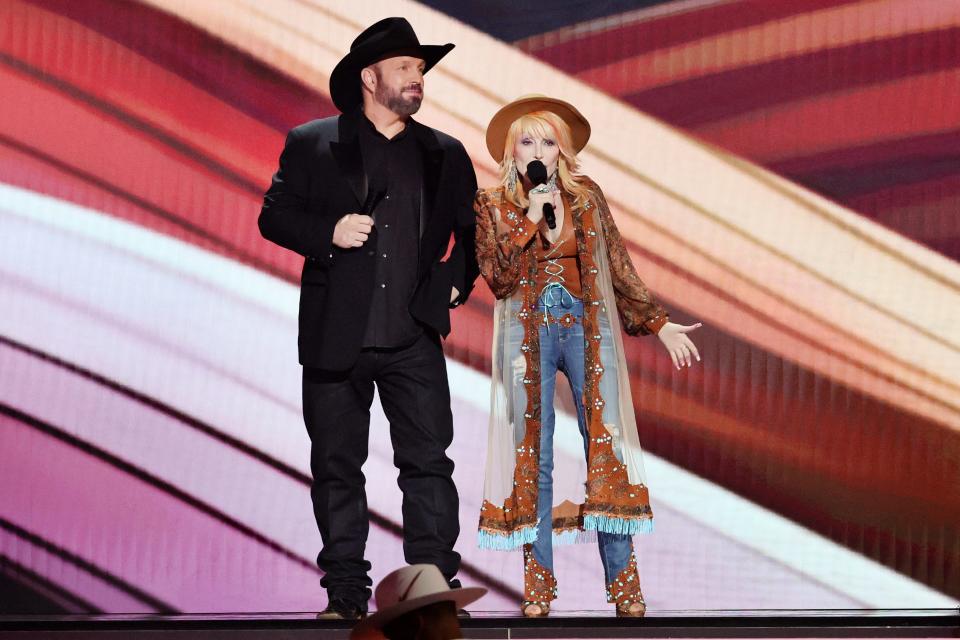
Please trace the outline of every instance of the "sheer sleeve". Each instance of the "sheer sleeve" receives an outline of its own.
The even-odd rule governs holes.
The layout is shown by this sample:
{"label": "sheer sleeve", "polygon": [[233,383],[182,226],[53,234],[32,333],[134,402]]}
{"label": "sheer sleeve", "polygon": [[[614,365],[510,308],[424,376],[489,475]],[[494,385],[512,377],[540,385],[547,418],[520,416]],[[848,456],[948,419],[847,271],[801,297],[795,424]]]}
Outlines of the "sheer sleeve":
{"label": "sheer sleeve", "polygon": [[592,190],[599,212],[610,263],[611,277],[618,309],[625,331],[631,335],[639,335],[656,334],[668,320],[668,314],[655,300],[637,273],[610,212],[609,208],[600,188],[594,184]]}

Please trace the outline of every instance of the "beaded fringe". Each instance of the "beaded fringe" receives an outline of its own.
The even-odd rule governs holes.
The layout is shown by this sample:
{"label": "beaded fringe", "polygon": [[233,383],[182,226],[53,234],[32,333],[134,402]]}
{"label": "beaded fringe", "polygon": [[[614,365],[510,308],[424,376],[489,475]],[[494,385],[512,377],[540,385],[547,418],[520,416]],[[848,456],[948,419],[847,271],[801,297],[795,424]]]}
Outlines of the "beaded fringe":
{"label": "beaded fringe", "polygon": [[639,519],[626,519],[613,517],[602,515],[586,515],[584,518],[584,529],[596,532],[604,532],[614,534],[636,535],[637,534],[648,534],[653,532],[653,522],[652,518]]}
{"label": "beaded fringe", "polygon": [[507,551],[515,550],[520,548],[525,544],[533,543],[537,537],[537,526],[527,526],[507,534],[494,533],[484,530],[478,531],[478,547],[484,549]]}
{"label": "beaded fringe", "polygon": [[597,532],[591,530],[569,529],[559,532],[554,531],[552,537],[552,543],[555,545],[567,545],[574,544],[593,543],[597,541]]}
{"label": "beaded fringe", "polygon": [[[565,545],[597,542],[597,532],[628,535],[647,534],[653,533],[654,528],[652,519],[627,519],[587,514],[584,518],[584,529],[570,529],[559,532],[553,531],[551,542],[555,545]],[[505,551],[517,550],[525,544],[536,542],[538,530],[537,526],[527,526],[507,534],[495,533],[484,530],[478,531],[478,548]]]}

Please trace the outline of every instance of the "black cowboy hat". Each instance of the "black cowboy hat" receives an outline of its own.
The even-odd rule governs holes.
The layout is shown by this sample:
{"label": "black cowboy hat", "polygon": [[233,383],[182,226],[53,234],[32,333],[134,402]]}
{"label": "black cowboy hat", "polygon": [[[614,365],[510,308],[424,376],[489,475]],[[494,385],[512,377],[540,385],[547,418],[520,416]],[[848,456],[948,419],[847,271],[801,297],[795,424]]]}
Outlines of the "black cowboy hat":
{"label": "black cowboy hat", "polygon": [[360,70],[388,56],[388,54],[407,55],[422,58],[426,63],[424,73],[428,71],[455,46],[451,43],[440,45],[421,45],[412,27],[407,20],[401,17],[392,17],[381,20],[364,30],[351,44],[350,51],[335,67],[330,77],[330,95],[336,107],[342,112],[346,113],[361,104]]}

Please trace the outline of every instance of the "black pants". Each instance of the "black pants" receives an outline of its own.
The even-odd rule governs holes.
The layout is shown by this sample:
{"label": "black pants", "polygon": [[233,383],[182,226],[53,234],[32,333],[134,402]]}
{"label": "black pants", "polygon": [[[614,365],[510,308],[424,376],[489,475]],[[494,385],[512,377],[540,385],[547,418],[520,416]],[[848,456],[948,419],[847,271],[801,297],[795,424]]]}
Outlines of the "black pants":
{"label": "black pants", "polygon": [[459,568],[460,556],[453,549],[459,533],[458,495],[452,479],[453,462],[445,455],[453,436],[449,389],[445,361],[437,335],[426,332],[411,346],[396,350],[364,350],[351,371],[334,373],[305,367],[303,379],[304,420],[311,439],[312,502],[323,545],[317,561],[324,574],[321,583],[331,598],[342,597],[364,607],[371,594],[370,563],[363,557],[369,528],[364,475],[361,468],[368,455],[370,409],[376,384],[382,406],[390,425],[390,435],[402,493],[404,553],[406,563],[429,563],[437,565],[448,580],[452,580]]}

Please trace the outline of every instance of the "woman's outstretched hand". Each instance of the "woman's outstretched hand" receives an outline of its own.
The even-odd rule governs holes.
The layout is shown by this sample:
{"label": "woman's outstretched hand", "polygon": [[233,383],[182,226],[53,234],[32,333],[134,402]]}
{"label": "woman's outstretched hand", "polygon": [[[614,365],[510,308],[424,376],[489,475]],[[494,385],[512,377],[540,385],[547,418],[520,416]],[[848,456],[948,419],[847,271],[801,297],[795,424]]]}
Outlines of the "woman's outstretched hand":
{"label": "woman's outstretched hand", "polygon": [[693,325],[684,325],[668,322],[661,327],[657,335],[669,353],[675,367],[679,369],[683,366],[692,366],[692,358],[699,362],[701,358],[696,347],[686,334],[702,326],[701,322]]}

